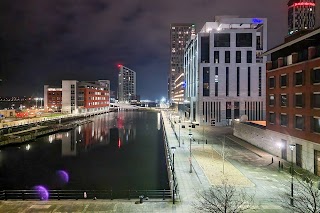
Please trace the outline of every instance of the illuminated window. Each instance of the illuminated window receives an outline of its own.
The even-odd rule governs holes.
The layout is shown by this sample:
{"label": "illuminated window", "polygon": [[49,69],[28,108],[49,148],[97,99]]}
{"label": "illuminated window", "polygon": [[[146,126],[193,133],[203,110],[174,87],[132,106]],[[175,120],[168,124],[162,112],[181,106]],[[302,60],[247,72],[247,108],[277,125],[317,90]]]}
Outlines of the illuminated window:
{"label": "illuminated window", "polygon": [[270,94],[269,97],[269,106],[274,106],[275,104],[275,95],[274,94]]}
{"label": "illuminated window", "polygon": [[280,102],[281,106],[282,107],[286,107],[288,103],[287,94],[282,94],[281,93],[280,98],[281,104]]}

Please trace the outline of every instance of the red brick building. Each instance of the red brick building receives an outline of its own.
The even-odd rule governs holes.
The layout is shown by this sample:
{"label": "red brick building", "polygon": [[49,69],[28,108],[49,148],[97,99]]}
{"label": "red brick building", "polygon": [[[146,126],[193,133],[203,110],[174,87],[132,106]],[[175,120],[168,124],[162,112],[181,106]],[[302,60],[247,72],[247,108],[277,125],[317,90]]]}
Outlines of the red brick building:
{"label": "red brick building", "polygon": [[266,113],[267,121],[267,129],[290,136],[290,141],[286,138],[279,141],[281,148],[281,157],[287,160],[287,148],[289,144],[295,144],[295,160],[297,165],[303,167],[303,164],[313,164],[311,161],[314,160],[314,173],[320,175],[320,146],[320,28],[317,29],[307,32],[297,37],[286,39],[286,42],[266,52],[265,55],[271,55],[271,60],[267,64],[267,89],[267,93],[266,97],[267,101]]}
{"label": "red brick building", "polygon": [[110,83],[108,80],[90,81],[84,81],[80,82],[72,80],[73,81],[65,80],[62,83],[62,88],[50,87],[47,85],[44,86],[44,106],[45,110],[50,111],[61,111],[67,113],[78,113],[90,112],[100,110],[106,110],[109,108],[110,100]]}
{"label": "red brick building", "polygon": [[105,84],[101,84],[101,82],[97,81],[99,82],[79,82],[78,87],[78,105],[79,109],[85,109],[89,111],[93,109],[104,109],[110,105],[110,98],[109,81]]}
{"label": "red brick building", "polygon": [[62,107],[62,88],[52,87],[47,86],[49,85],[45,85],[44,98],[44,109],[47,111],[61,111]]}

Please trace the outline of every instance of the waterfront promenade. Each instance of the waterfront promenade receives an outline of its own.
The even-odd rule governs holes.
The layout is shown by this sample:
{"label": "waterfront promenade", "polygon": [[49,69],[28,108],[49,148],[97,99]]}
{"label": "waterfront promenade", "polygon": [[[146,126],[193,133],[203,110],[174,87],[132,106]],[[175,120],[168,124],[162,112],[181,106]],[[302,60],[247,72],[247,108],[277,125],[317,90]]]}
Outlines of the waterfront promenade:
{"label": "waterfront promenade", "polygon": [[[232,136],[232,129],[229,127],[207,127],[197,126],[194,128],[190,128],[188,123],[180,123],[187,128],[180,128],[180,147],[177,138],[179,134],[179,124],[174,122],[174,120],[169,121],[169,114],[166,112],[162,112],[168,141],[170,147],[176,147],[175,156],[175,170],[177,178],[179,192],[176,204],[172,205],[172,200],[168,199],[164,201],[151,199],[140,204],[134,204],[139,198],[133,198],[129,200],[91,200],[32,201],[0,201],[0,212],[198,212],[193,208],[192,203],[196,201],[198,194],[207,189],[213,184],[220,184],[219,181],[226,175],[230,183],[244,189],[249,193],[256,193],[256,207],[258,210],[253,212],[286,212],[277,206],[274,199],[279,192],[286,190],[286,186],[290,177],[287,173],[278,171],[276,163],[277,158],[273,155],[275,164],[270,164],[272,156]],[[190,143],[189,132],[191,132],[193,139],[191,144],[192,150],[192,173],[190,173]],[[225,140],[226,159],[223,163],[221,156],[222,144],[222,140]],[[222,172],[224,167],[224,175]]]}

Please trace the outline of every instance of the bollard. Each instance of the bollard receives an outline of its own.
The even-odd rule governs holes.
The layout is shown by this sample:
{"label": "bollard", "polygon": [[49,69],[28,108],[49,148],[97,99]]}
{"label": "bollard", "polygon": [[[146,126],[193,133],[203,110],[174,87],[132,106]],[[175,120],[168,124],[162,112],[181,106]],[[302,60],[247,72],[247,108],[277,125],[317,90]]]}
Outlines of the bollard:
{"label": "bollard", "polygon": [[207,143],[207,138],[206,140],[206,145]]}
{"label": "bollard", "polygon": [[280,170],[281,165],[280,164],[280,160],[278,166]]}
{"label": "bollard", "polygon": [[273,162],[273,156],[272,158],[272,164]]}
{"label": "bollard", "polygon": [[144,196],[142,195],[140,196],[139,197],[139,202],[140,204],[144,202],[143,201]]}

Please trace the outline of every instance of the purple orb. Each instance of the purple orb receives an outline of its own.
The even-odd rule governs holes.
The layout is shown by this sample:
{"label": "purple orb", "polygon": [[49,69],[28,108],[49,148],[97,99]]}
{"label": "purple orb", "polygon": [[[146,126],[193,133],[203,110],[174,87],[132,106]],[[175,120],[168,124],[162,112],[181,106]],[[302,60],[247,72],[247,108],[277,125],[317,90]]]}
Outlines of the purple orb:
{"label": "purple orb", "polygon": [[58,170],[60,171],[57,171],[57,173],[59,177],[60,180],[64,183],[68,183],[69,181],[69,176],[67,172],[62,170]]}
{"label": "purple orb", "polygon": [[49,194],[48,190],[43,186],[39,185],[37,186],[34,187],[34,188],[37,192],[38,195],[41,200],[48,200],[49,198]]}

